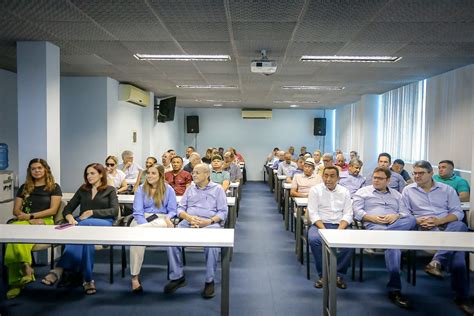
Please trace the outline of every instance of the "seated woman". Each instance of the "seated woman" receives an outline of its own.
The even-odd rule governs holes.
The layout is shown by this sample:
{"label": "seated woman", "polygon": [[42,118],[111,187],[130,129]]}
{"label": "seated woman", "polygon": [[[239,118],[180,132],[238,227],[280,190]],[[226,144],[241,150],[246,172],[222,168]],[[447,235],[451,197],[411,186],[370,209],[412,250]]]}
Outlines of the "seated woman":
{"label": "seated woman", "polygon": [[151,156],[146,159],[145,168],[144,170],[140,170],[137,180],[133,188],[133,192],[135,193],[138,189],[140,185],[144,183],[146,178],[146,170],[151,166],[157,163],[157,159],[154,157]]}
{"label": "seated woman", "polygon": [[206,151],[205,156],[202,158],[202,162],[208,164],[208,165],[211,164],[212,160],[212,154],[213,148],[208,148]]}
{"label": "seated woman", "polygon": [[[46,161],[42,159],[36,158],[29,162],[25,183],[20,186],[15,199],[13,214],[17,219],[11,224],[24,225],[50,225],[54,224],[54,218],[60,206],[62,193],[60,187],[55,181],[50,168]],[[32,260],[31,251],[35,244],[7,244],[5,255],[5,264],[8,269],[8,277],[9,289],[6,296],[10,299],[19,295],[24,285],[35,280],[33,268],[31,268]]]}
{"label": "seated woman", "polygon": [[[70,201],[63,210],[63,214],[66,220],[72,225],[87,226],[112,226],[114,220],[118,213],[119,205],[115,188],[107,185],[107,177],[105,168],[100,163],[92,163],[85,168],[84,175],[84,183],[76,192]],[[95,250],[94,245],[66,245],[64,252],[55,269],[52,270],[43,278],[42,283],[48,285],[53,285],[60,278],[65,270],[72,272],[72,275],[77,276],[81,273],[84,281],[83,285],[85,294],[90,295],[95,294],[96,290],[92,275]],[[80,205],[80,212],[78,217],[74,217],[72,213]]]}
{"label": "seated woman", "polygon": [[[134,219],[131,224],[131,227],[139,226],[142,227],[174,227],[170,219],[176,216],[177,205],[175,192],[171,186],[165,183],[164,170],[164,166],[155,164],[148,168],[145,183],[139,187],[135,195],[133,206],[133,213]],[[142,292],[143,289],[140,283],[139,276],[144,256],[145,246],[130,246],[130,266],[132,281],[132,292],[137,293]]]}
{"label": "seated woman", "polygon": [[107,171],[107,175],[108,183],[111,186],[115,187],[117,191],[117,194],[119,194],[127,191],[127,183],[125,179],[125,173],[122,171],[117,169],[118,163],[118,161],[117,157],[111,155],[106,158],[105,163]]}

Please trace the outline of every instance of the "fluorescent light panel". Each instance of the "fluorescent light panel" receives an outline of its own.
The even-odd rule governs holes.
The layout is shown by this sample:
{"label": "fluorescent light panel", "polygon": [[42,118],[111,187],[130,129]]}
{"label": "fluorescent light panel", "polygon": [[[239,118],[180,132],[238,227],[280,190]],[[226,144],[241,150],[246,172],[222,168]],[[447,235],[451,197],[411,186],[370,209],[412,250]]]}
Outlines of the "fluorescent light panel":
{"label": "fluorescent light panel", "polygon": [[316,100],[296,100],[292,101],[288,100],[274,100],[273,103],[280,104],[315,104],[320,102]]}
{"label": "fluorescent light panel", "polygon": [[399,61],[403,57],[383,56],[311,56],[305,55],[300,58],[300,61],[305,62],[380,62],[391,63]]}
{"label": "fluorescent light panel", "polygon": [[150,60],[173,61],[230,61],[232,58],[228,55],[184,55],[186,54],[180,55],[165,55],[143,54],[134,54],[134,57],[139,60]]}
{"label": "fluorescent light panel", "polygon": [[197,102],[206,103],[239,103],[242,101],[240,100],[225,100],[217,99],[215,100],[211,99],[198,99],[194,100]]}
{"label": "fluorescent light panel", "polygon": [[329,91],[336,91],[345,89],[345,87],[341,86],[302,86],[297,85],[293,86],[284,86],[280,87],[283,89],[302,90],[310,90]]}
{"label": "fluorescent light panel", "polygon": [[176,85],[177,88],[194,89],[234,89],[238,88],[237,86],[233,85],[212,84],[211,84],[209,85]]}

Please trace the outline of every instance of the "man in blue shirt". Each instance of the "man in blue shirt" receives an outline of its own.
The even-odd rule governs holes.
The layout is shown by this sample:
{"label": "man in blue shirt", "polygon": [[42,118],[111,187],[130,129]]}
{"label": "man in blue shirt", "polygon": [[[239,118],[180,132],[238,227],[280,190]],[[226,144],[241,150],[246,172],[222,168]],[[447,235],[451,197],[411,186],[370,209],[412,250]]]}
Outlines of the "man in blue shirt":
{"label": "man in blue shirt", "polygon": [[[392,172],[391,175],[390,179],[389,188],[393,188],[401,193],[404,188],[406,184],[405,181],[401,175],[395,172]],[[381,153],[378,157],[378,167],[381,167],[390,168],[391,162],[391,155],[387,153]],[[367,177],[366,185],[371,185],[372,183],[372,174]]]}
{"label": "man in blue shirt", "polygon": [[[194,183],[186,190],[178,206],[177,211],[178,215],[182,220],[178,226],[180,228],[213,228],[217,229],[221,228],[227,217],[228,209],[226,197],[225,193],[221,186],[209,180],[210,172],[208,165],[204,164],[199,164],[194,167],[192,175]],[[186,285],[181,254],[181,247],[170,247],[168,255],[170,266],[170,281],[164,288],[164,293],[169,294],[174,293],[177,289]],[[217,264],[219,253],[219,248],[213,248],[205,247],[206,267],[206,276],[204,289],[201,293],[202,297],[207,299],[214,297],[214,276],[217,268]]]}
{"label": "man in blue shirt", "polygon": [[[362,221],[365,228],[371,230],[410,230],[414,228],[416,224],[416,220],[407,209],[402,201],[401,194],[397,191],[388,187],[390,181],[391,173],[389,169],[384,167],[377,167],[373,173],[373,185],[367,186],[358,190],[353,197],[353,201],[354,219]],[[387,286],[389,293],[389,298],[398,306],[404,308],[409,308],[409,302],[401,293],[400,265],[401,253],[400,249],[387,249],[385,252],[385,263],[390,276]]]}
{"label": "man in blue shirt", "polygon": [[357,190],[361,188],[365,185],[366,179],[360,173],[363,163],[360,159],[356,158],[349,162],[348,172],[341,172],[340,177],[339,184],[344,187],[348,189],[352,197]]}
{"label": "man in blue shirt", "polygon": [[[415,216],[418,230],[442,231],[451,232],[467,232],[467,227],[462,221],[464,215],[461,206],[459,198],[455,190],[451,187],[445,184],[433,180],[433,169],[429,161],[416,161],[413,167],[414,183],[406,187],[402,194],[402,198],[409,211]],[[431,275],[443,279],[442,268],[448,269],[451,273],[451,286],[456,295],[455,301],[463,312],[469,315],[474,315],[474,307],[471,306],[469,300],[469,281],[468,272],[465,259],[465,252],[457,251],[438,251],[434,256],[431,262],[425,268],[425,272]]]}

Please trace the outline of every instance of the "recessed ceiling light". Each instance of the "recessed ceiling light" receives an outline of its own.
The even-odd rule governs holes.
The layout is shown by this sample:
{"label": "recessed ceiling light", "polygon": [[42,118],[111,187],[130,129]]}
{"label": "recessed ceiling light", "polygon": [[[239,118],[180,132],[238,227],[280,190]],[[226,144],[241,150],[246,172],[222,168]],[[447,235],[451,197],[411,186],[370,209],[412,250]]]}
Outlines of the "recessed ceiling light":
{"label": "recessed ceiling light", "polygon": [[342,90],[346,88],[342,86],[302,86],[296,85],[294,86],[283,86],[280,88],[285,89],[304,90],[312,90],[331,91]]}
{"label": "recessed ceiling light", "polygon": [[222,107],[222,104],[214,104],[215,107]]}
{"label": "recessed ceiling light", "polygon": [[292,100],[294,101],[288,100],[274,100],[273,103],[282,104],[296,104],[294,103],[301,104],[315,104],[320,102],[316,100]]}
{"label": "recessed ceiling light", "polygon": [[292,108],[296,108],[300,106],[296,104],[295,104],[291,104],[290,107]]}
{"label": "recessed ceiling light", "polygon": [[403,57],[383,56],[309,56],[305,55],[300,58],[300,61],[305,62],[389,62],[391,63],[399,61]]}
{"label": "recessed ceiling light", "polygon": [[208,85],[176,85],[177,88],[194,89],[234,89],[238,88],[237,86],[233,85],[227,85],[215,84],[212,84]]}
{"label": "recessed ceiling light", "polygon": [[173,61],[230,61],[231,57],[228,55],[185,55],[187,54],[179,55],[165,55],[143,54],[134,54],[134,57],[139,60],[150,60]]}
{"label": "recessed ceiling light", "polygon": [[242,101],[240,100],[233,100],[215,99],[216,100],[210,99],[195,99],[196,102],[209,103],[239,103]]}

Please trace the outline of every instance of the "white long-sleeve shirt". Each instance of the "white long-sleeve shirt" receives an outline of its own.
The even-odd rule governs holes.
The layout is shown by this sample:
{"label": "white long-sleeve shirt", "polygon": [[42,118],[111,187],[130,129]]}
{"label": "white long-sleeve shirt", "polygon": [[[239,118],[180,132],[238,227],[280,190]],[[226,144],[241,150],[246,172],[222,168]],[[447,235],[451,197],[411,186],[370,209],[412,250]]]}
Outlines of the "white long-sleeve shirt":
{"label": "white long-sleeve shirt", "polygon": [[308,197],[308,203],[307,207],[311,223],[315,223],[320,220],[324,223],[339,224],[343,220],[350,224],[353,222],[353,212],[351,199],[349,190],[337,184],[334,190],[330,191],[323,182],[310,189]]}

